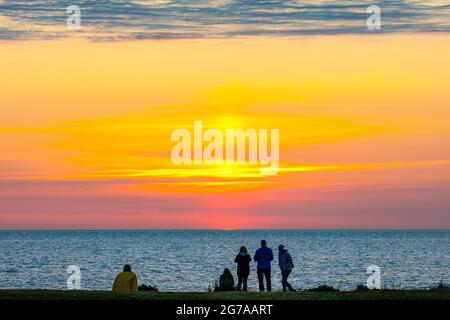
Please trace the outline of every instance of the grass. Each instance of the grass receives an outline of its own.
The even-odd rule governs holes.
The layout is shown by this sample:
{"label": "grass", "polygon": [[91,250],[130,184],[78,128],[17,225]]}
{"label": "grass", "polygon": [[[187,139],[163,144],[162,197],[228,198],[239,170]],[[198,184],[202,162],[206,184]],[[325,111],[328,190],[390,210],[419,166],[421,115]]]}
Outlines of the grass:
{"label": "grass", "polygon": [[248,292],[151,292],[126,293],[114,293],[109,291],[53,290],[0,290],[0,300],[450,300],[450,290],[446,289],[416,290],[401,290],[383,289],[380,290],[329,291],[325,292],[303,291],[296,293],[290,293],[276,292],[270,293]]}

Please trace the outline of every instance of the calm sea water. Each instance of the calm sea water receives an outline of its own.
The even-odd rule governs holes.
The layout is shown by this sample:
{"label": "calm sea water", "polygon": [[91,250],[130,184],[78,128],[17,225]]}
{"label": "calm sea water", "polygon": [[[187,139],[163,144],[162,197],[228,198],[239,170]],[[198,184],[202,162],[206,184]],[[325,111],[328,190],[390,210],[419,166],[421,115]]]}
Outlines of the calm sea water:
{"label": "calm sea water", "polygon": [[[66,289],[67,272],[68,265],[79,265],[82,275],[81,284],[83,289],[110,289],[115,276],[126,263],[131,264],[141,283],[152,284],[164,291],[206,291],[226,266],[235,272],[234,258],[241,244],[246,245],[252,254],[258,247],[260,240],[264,238],[274,250],[282,242],[293,256],[295,267],[290,279],[293,286],[299,288],[309,288],[324,284],[332,285],[343,289],[352,289],[367,279],[366,268],[373,264],[381,266],[383,287],[420,288],[436,285],[440,280],[450,284],[450,230],[442,231],[0,231],[0,288],[43,288]],[[273,289],[280,289],[280,273],[275,259],[273,267]],[[249,288],[254,291],[258,287],[254,263],[249,280]]]}

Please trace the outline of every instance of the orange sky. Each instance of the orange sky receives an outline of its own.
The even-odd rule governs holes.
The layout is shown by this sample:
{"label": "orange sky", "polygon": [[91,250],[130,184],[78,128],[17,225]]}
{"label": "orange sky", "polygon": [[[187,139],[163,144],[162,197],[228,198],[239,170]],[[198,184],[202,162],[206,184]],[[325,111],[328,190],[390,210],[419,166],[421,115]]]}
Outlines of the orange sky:
{"label": "orange sky", "polygon": [[[441,34],[354,36],[349,35],[297,37],[105,42],[90,42],[78,39],[43,41],[0,41],[0,142],[0,228],[450,228],[450,213],[450,36]],[[171,161],[171,131],[181,127],[191,129],[194,120],[202,120],[205,128],[280,128],[280,170],[276,176],[267,177],[247,165],[221,166],[176,166]]]}

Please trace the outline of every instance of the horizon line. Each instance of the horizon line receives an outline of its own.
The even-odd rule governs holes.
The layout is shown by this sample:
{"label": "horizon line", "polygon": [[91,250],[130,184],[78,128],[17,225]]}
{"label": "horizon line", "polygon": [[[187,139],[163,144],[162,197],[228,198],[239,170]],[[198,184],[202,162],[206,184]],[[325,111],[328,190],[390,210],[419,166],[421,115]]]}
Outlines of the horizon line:
{"label": "horizon line", "polygon": [[123,229],[115,228],[33,228],[11,229],[0,229],[0,232],[7,231],[450,231],[450,227],[445,228],[275,228],[271,229],[261,228],[250,229],[246,228],[238,228],[234,229],[224,228],[157,228],[145,228],[141,229],[133,228],[121,228]]}

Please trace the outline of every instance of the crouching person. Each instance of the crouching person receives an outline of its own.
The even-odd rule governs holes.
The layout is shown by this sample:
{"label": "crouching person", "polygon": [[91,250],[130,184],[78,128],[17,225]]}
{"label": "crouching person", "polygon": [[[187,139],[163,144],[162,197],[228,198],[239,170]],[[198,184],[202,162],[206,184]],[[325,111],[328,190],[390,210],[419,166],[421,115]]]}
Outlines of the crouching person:
{"label": "crouching person", "polygon": [[219,287],[215,290],[220,291],[233,291],[234,289],[234,279],[232,274],[228,268],[225,268],[223,274],[220,276],[219,281]]}

